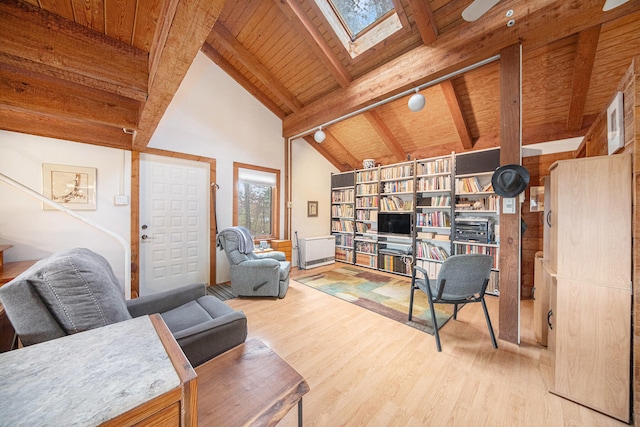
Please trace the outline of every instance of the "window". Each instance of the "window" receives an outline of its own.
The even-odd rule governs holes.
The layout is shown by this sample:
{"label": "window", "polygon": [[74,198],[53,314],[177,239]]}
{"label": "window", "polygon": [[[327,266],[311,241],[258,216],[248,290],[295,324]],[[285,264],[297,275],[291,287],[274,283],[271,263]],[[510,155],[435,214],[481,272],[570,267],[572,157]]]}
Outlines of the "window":
{"label": "window", "polygon": [[277,239],[279,235],[279,190],[280,174],[279,170],[234,162],[234,189],[233,224],[246,227],[256,239]]}
{"label": "window", "polygon": [[337,37],[351,57],[354,58],[404,28],[409,29],[409,25],[399,0],[315,0],[316,4],[324,15]]}

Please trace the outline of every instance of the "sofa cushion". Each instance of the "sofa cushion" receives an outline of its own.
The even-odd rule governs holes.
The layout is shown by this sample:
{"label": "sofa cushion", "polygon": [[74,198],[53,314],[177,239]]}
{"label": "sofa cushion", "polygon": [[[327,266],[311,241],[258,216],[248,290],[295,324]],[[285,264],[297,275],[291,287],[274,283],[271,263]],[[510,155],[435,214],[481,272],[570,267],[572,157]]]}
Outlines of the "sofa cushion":
{"label": "sofa cushion", "polygon": [[101,256],[85,248],[77,248],[58,253],[39,262],[17,279],[33,287],[60,326],[67,334],[71,334],[129,319],[131,318],[125,304],[124,294],[107,260]]}

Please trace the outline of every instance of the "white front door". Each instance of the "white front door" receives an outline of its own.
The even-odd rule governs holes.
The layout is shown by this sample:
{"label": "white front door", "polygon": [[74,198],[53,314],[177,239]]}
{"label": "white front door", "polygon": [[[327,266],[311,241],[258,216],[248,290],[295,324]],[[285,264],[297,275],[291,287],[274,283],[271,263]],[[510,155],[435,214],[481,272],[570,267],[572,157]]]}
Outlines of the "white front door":
{"label": "white front door", "polygon": [[140,269],[140,295],[146,295],[197,282],[207,282],[209,275],[209,211],[210,199],[209,176],[210,168],[208,163],[204,163],[141,153],[140,164]]}

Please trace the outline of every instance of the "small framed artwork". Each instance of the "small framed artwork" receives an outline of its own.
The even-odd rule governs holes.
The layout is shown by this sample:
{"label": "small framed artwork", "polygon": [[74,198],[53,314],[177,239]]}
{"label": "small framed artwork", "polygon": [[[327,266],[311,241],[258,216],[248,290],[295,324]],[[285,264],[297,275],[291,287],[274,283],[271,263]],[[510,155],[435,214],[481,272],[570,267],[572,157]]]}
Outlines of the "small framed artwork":
{"label": "small framed artwork", "polygon": [[318,202],[316,201],[308,201],[308,211],[307,216],[310,217],[317,217],[318,215]]}
{"label": "small framed artwork", "polygon": [[624,117],[623,92],[619,91],[610,105],[607,110],[607,125],[608,147],[608,154],[611,155],[624,146]]}
{"label": "small framed artwork", "polygon": [[[52,164],[43,164],[43,194],[52,200],[72,210],[96,210],[96,169],[87,167],[58,165]],[[44,204],[44,210],[54,210],[56,209],[48,205]]]}
{"label": "small framed artwork", "polygon": [[530,212],[544,212],[544,186],[535,186],[530,188]]}

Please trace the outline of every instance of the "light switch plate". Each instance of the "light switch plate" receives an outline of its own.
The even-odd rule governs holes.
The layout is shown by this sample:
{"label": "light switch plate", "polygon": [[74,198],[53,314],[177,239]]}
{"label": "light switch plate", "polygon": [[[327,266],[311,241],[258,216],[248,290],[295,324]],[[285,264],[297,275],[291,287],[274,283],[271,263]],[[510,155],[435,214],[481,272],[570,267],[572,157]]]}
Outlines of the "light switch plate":
{"label": "light switch plate", "polygon": [[125,195],[117,195],[114,197],[114,201],[115,205],[124,206],[128,205],[129,203],[129,196]]}

